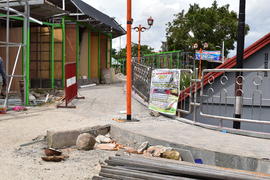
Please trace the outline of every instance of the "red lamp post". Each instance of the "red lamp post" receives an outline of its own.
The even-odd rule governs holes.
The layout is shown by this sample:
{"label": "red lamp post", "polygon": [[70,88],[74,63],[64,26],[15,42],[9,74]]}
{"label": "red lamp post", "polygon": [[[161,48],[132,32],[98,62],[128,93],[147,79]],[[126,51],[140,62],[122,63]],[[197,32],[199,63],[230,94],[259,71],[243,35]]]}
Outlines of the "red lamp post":
{"label": "red lamp post", "polygon": [[147,20],[148,26],[149,26],[148,28],[144,27],[141,25],[140,25],[137,27],[132,28],[137,32],[138,32],[138,63],[140,63],[141,55],[140,51],[141,49],[141,32],[145,32],[145,31],[150,29],[154,22],[154,19],[151,17],[150,16]]}
{"label": "red lamp post", "polygon": [[131,121],[132,117],[131,116],[131,96],[132,88],[131,90],[132,85],[131,68],[131,57],[132,59],[131,50],[131,37],[132,21],[132,0],[127,0],[127,61],[126,65],[127,73],[127,81],[126,85],[127,91],[126,95],[127,101],[127,120],[130,121]]}

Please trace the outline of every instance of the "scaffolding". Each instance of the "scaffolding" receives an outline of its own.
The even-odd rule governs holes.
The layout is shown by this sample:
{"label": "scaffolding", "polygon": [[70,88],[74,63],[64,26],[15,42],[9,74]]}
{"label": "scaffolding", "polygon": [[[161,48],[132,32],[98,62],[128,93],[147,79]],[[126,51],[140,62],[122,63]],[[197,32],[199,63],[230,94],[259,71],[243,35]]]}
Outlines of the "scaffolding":
{"label": "scaffolding", "polygon": [[[83,45],[87,44],[87,51],[84,57],[85,67],[84,72],[88,77],[88,81],[93,75],[93,80],[96,75],[94,69],[92,73],[93,66],[97,66],[99,79],[100,79],[102,62],[107,67],[110,62],[111,53],[107,53],[108,49],[112,50],[112,38],[123,34],[120,27],[114,27],[115,31],[108,31],[108,26],[115,26],[118,24],[96,26],[96,21],[80,21],[83,19],[78,19],[78,13],[76,14],[74,8],[78,12],[78,4],[83,7],[87,6],[81,18],[96,17],[98,14],[103,16],[102,21],[109,20],[107,16],[97,11],[90,6],[83,4],[81,1],[69,3],[65,3],[65,0],[0,0],[0,17],[1,21],[6,27],[4,31],[1,35],[6,37],[0,41],[0,48],[3,48],[2,54],[6,67],[7,80],[6,93],[6,97],[3,104],[6,109],[12,101],[10,93],[14,86],[16,90],[20,79],[20,87],[22,87],[21,95],[23,92],[22,101],[26,106],[30,104],[29,98],[30,92],[30,88],[63,88],[65,83],[65,71],[64,66],[66,62],[70,61],[68,54],[70,48],[66,39],[68,35],[66,24],[76,24],[76,41],[72,45],[76,47],[76,56],[73,60],[77,62],[77,77],[80,77],[79,70],[81,61],[80,52],[80,42],[83,32],[80,32],[80,28],[87,29],[88,35],[87,34],[88,41]],[[101,36],[106,36],[108,40],[101,42]],[[98,38],[92,40],[93,33],[98,34]],[[102,44],[107,48],[106,52],[101,51]],[[46,32],[42,32],[41,28],[46,28]],[[30,8],[31,14],[34,17],[30,17]],[[20,33],[19,38],[16,35]],[[110,39],[110,45],[107,44]],[[17,26],[14,29],[13,25]],[[38,26],[33,24],[39,24]],[[18,27],[21,29],[16,29]]]}
{"label": "scaffolding", "polygon": [[[30,0],[2,0],[0,3],[0,10],[6,13],[6,15],[1,17],[6,18],[6,41],[0,41],[0,48],[5,48],[6,55],[5,59],[6,69],[5,67],[6,75],[6,95],[5,100],[3,106],[4,109],[7,109],[9,102],[9,95],[12,83],[14,78],[22,78],[23,80],[23,103],[27,104],[29,91],[29,60],[30,52],[29,54],[30,47],[29,40],[30,32],[29,34],[30,24],[30,20],[38,21],[30,17],[30,4],[42,3],[42,0],[34,0],[36,1]],[[10,23],[11,17],[23,17],[23,42],[19,43],[11,42],[10,39]],[[10,60],[10,47],[17,47],[18,49],[14,65],[13,66],[11,74],[9,70]],[[22,55],[23,73],[20,75],[14,74],[18,63],[20,52]],[[12,7],[24,6],[24,11],[20,12]]]}

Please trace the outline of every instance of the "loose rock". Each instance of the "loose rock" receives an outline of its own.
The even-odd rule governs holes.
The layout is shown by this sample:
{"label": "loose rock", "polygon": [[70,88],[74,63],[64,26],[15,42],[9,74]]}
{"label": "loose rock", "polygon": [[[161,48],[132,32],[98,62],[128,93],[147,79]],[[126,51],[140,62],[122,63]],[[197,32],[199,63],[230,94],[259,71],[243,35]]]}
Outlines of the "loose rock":
{"label": "loose rock", "polygon": [[157,146],[150,146],[146,151],[145,149],[144,154],[146,156],[159,157],[162,156],[160,155],[166,151],[170,151],[173,149],[169,147],[166,147],[159,145]]}
{"label": "loose rock", "polygon": [[181,157],[179,152],[174,150],[170,151],[166,151],[163,153],[161,155],[162,158],[170,159],[177,160],[181,160]]}
{"label": "loose rock", "polygon": [[152,112],[151,110],[150,115],[154,117],[159,117],[160,116],[159,112],[153,111]]}
{"label": "loose rock", "polygon": [[147,141],[143,143],[138,147],[137,152],[139,153],[143,153],[149,146],[149,142]]}
{"label": "loose rock", "polygon": [[84,134],[80,134],[77,139],[76,144],[77,148],[80,150],[84,150],[88,151],[89,150],[93,150],[94,147],[96,142],[95,137],[91,135],[88,133],[82,133]]}
{"label": "loose rock", "polygon": [[98,135],[96,138],[96,142],[101,143],[111,143],[112,141],[112,139],[108,137],[102,135]]}
{"label": "loose rock", "polygon": [[29,100],[32,101],[36,101],[36,97],[32,94],[29,94]]}

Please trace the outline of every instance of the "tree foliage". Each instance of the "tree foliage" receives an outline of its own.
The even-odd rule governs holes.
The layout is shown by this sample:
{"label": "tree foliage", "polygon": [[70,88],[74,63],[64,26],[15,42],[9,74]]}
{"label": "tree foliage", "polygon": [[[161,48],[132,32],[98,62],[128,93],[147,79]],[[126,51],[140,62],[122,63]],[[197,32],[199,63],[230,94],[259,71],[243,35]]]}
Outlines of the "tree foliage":
{"label": "tree foliage", "polygon": [[[120,51],[116,52],[116,51],[114,48],[112,55],[115,59],[125,59],[126,57],[126,48],[122,48]],[[141,56],[143,56],[147,54],[150,54],[154,52],[154,49],[147,45],[141,45]],[[132,57],[137,57],[138,55],[138,44],[134,43],[132,45]]]}
{"label": "tree foliage", "polygon": [[[225,55],[227,55],[229,51],[235,49],[235,42],[237,39],[237,34],[238,20],[236,12],[229,10],[229,4],[219,7],[215,0],[210,8],[200,8],[198,4],[190,5],[189,9],[186,13],[183,11],[175,15],[175,19],[167,24],[166,32],[168,49],[171,50],[183,50],[190,51],[195,43],[199,44],[199,48],[203,47],[203,43],[207,42],[209,46],[208,49],[211,50],[221,50],[223,40],[225,44]],[[246,34],[247,34],[250,26],[246,25]]]}

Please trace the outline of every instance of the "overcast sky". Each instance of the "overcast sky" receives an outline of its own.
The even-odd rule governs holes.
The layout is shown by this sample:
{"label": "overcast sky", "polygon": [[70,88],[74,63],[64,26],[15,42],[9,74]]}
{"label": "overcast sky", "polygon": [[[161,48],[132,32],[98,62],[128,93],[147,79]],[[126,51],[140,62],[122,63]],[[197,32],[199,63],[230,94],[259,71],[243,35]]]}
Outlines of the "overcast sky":
{"label": "overcast sky", "polygon": [[[141,24],[145,26],[147,25],[146,19],[151,15],[155,20],[154,25],[150,30],[143,33],[142,36],[142,44],[150,45],[151,47],[155,48],[156,51],[160,50],[161,45],[161,41],[165,41],[166,25],[168,22],[173,20],[173,15],[183,10],[188,10],[189,4],[198,3],[202,7],[210,7],[214,0],[133,0],[133,17],[134,21],[133,26]],[[269,11],[270,5],[268,4],[270,0],[247,0],[246,7],[246,21],[250,26],[250,31],[246,38],[246,46],[248,46],[254,42],[259,38],[270,32],[270,18]],[[126,0],[84,0],[97,9],[103,12],[112,17],[115,17],[118,23],[122,25],[126,30]],[[238,13],[239,5],[239,0],[217,0],[219,5],[230,4],[230,9]],[[121,46],[124,47],[126,43],[125,35],[122,38],[116,38],[113,42],[113,47],[119,50],[120,46],[120,39],[121,39]],[[132,32],[132,41],[137,42],[138,40],[136,32]]]}

